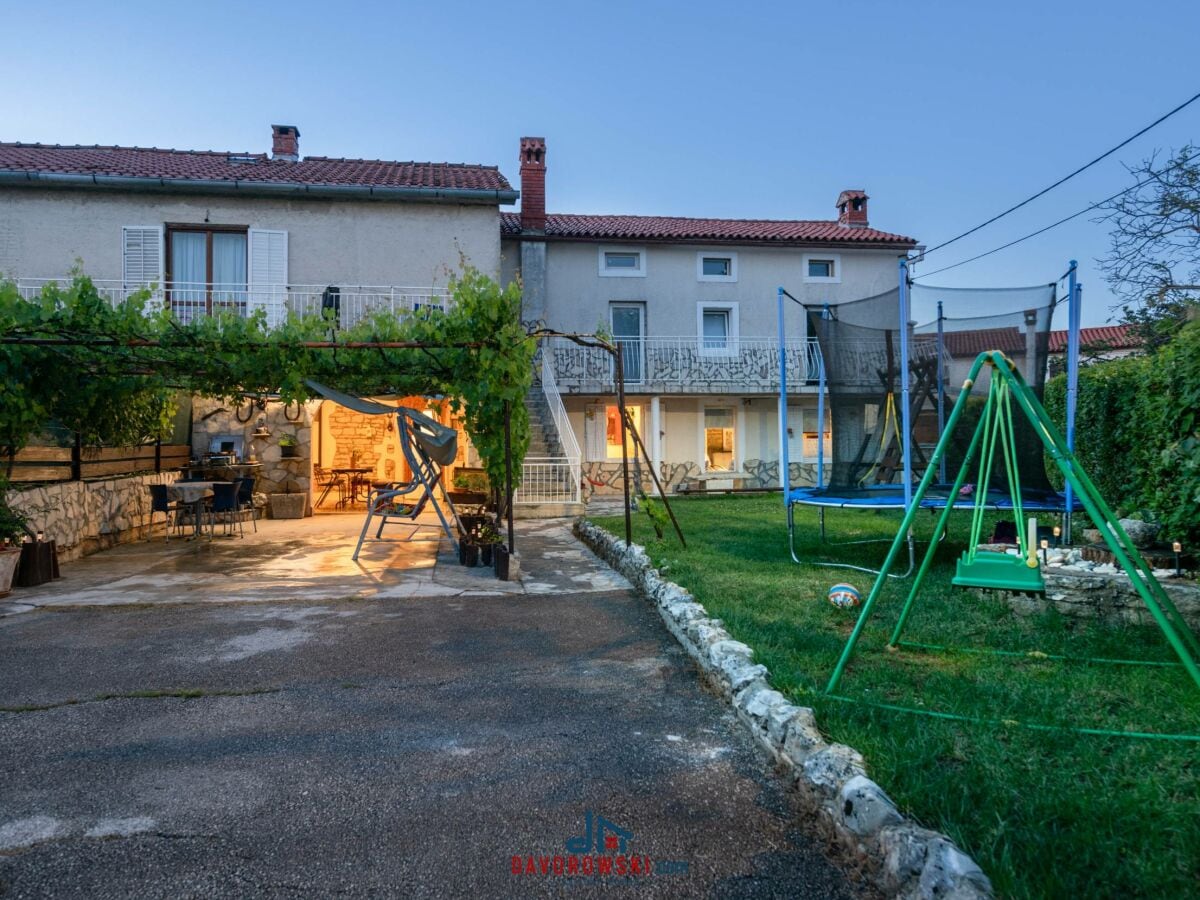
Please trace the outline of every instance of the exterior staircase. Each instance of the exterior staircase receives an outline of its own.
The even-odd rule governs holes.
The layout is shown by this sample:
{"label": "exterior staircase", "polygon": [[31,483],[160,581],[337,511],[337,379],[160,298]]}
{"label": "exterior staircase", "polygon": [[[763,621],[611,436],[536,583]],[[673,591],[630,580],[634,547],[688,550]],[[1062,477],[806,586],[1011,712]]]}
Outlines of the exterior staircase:
{"label": "exterior staircase", "polygon": [[583,515],[584,505],[576,499],[579,495],[577,481],[580,475],[575,466],[566,464],[565,452],[559,437],[539,375],[540,371],[535,370],[535,379],[525,398],[525,405],[529,416],[530,442],[522,468],[522,486],[515,497],[514,510],[520,518],[546,518]]}

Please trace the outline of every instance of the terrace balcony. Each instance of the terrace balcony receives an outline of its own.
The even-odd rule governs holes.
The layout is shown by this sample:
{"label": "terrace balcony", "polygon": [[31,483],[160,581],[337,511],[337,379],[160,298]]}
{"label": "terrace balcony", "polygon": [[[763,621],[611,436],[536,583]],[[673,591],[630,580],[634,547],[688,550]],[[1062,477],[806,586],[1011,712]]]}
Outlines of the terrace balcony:
{"label": "terrace balcony", "polygon": [[[92,279],[98,293],[115,306],[139,290],[150,290],[150,309],[169,308],[178,321],[185,324],[205,316],[223,313],[247,316],[259,309],[265,310],[269,327],[281,325],[289,315],[318,316],[330,311],[343,329],[374,313],[383,312],[402,317],[421,310],[435,309],[446,311],[454,301],[445,288],[338,284],[334,291],[329,285],[278,284],[229,284],[176,282],[132,284],[118,280]],[[21,278],[16,281],[21,296],[31,299],[37,296],[46,284],[69,285],[70,276],[49,278]]]}
{"label": "terrace balcony", "polygon": [[[780,374],[779,342],[777,338],[764,337],[709,339],[692,337],[654,337],[639,339],[616,339],[622,351],[626,390],[632,393],[774,393],[779,390]],[[615,392],[614,364],[610,354],[601,349],[583,347],[557,337],[548,343],[549,364],[558,387],[563,394],[602,394]],[[821,354],[816,339],[790,339],[785,342],[785,362],[789,388],[797,390],[817,383]]]}

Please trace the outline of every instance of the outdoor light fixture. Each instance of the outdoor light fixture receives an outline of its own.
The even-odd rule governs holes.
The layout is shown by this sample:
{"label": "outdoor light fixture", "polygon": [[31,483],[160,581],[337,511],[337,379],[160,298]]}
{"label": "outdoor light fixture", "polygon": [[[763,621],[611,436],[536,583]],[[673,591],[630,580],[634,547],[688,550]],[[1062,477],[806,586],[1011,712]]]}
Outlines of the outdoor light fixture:
{"label": "outdoor light fixture", "polygon": [[1181,562],[1180,558],[1182,551],[1182,544],[1179,540],[1173,542],[1172,547],[1175,558],[1176,577],[1182,577]]}
{"label": "outdoor light fixture", "polygon": [[1053,528],[1053,535],[1055,539],[1055,545],[1060,547],[1061,543],[1061,538],[1062,530],[1060,526],[1056,525]]}
{"label": "outdoor light fixture", "polygon": [[1048,565],[1048,553],[1049,541],[1043,538],[1040,542],[1040,546],[1043,558],[1043,566]]}
{"label": "outdoor light fixture", "polygon": [[40,530],[36,533],[36,542],[39,543],[43,542],[44,538],[44,532]]}

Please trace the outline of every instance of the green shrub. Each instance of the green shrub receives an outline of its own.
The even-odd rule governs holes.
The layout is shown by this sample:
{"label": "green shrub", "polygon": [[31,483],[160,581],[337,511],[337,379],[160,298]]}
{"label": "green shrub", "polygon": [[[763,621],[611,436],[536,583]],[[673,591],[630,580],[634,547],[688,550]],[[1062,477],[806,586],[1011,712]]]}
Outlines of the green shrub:
{"label": "green shrub", "polygon": [[[1127,510],[1146,510],[1165,526],[1165,536],[1195,542],[1200,539],[1200,322],[1184,328],[1171,343],[1153,354],[1095,363],[1080,369],[1076,421],[1076,456],[1109,505]],[[1066,379],[1061,374],[1047,384],[1045,400],[1049,414],[1061,426],[1065,421]],[[1062,477],[1048,459],[1047,466],[1056,487],[1062,487]]]}

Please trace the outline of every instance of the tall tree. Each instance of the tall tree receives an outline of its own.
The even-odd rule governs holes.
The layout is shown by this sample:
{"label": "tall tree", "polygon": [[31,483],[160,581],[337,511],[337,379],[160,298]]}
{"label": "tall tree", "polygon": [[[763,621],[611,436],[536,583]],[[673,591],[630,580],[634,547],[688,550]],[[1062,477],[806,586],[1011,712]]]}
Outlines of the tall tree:
{"label": "tall tree", "polygon": [[1200,148],[1188,144],[1174,153],[1164,165],[1155,155],[1128,169],[1136,184],[1103,207],[1105,214],[1101,220],[1112,224],[1110,252],[1098,261],[1118,299],[1123,321],[1133,325],[1151,350],[1167,342],[1200,303]]}

